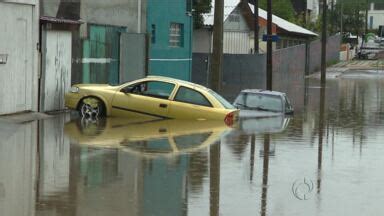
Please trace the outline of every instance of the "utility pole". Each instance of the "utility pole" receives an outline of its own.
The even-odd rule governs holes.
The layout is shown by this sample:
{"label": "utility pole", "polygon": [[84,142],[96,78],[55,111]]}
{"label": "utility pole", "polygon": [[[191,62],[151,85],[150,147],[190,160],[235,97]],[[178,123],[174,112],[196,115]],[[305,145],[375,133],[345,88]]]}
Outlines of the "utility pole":
{"label": "utility pole", "polygon": [[272,0],[267,0],[267,85],[266,83],[267,90],[272,90]]}
{"label": "utility pole", "polygon": [[323,0],[322,3],[323,3],[322,8],[322,33],[321,44],[322,42],[321,49],[321,83],[322,87],[324,87],[326,82],[326,52],[327,34],[327,0]]}
{"label": "utility pole", "polygon": [[211,88],[215,91],[220,91],[222,79],[222,67],[223,45],[223,30],[224,8],[224,0],[215,0],[214,13],[213,39],[213,48],[211,68],[211,72],[209,75],[209,84]]}
{"label": "utility pole", "polygon": [[332,0],[331,3],[331,33],[334,34],[335,30],[334,25],[335,21],[334,20],[335,14],[334,9],[335,5],[334,4],[334,0]]}
{"label": "utility pole", "polygon": [[260,0],[254,0],[254,53],[257,54],[259,53],[259,24],[258,19],[259,21],[259,11],[258,9],[259,5],[258,1]]}
{"label": "utility pole", "polygon": [[368,11],[369,5],[368,0],[366,0],[366,4],[365,19],[365,35],[369,34],[368,33]]}
{"label": "utility pole", "polygon": [[340,19],[340,35],[343,36],[343,1],[340,1],[340,11],[341,9],[340,14],[341,12]]}

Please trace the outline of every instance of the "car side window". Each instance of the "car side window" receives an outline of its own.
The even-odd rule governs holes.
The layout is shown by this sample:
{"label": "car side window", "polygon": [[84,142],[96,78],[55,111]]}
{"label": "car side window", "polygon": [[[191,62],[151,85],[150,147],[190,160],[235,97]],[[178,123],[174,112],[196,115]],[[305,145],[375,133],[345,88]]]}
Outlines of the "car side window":
{"label": "car side window", "polygon": [[198,105],[210,107],[212,107],[212,105],[205,96],[200,93],[200,92],[184,87],[180,87],[176,95],[174,100],[180,102],[188,103]]}
{"label": "car side window", "polygon": [[172,92],[175,86],[175,85],[170,83],[157,81],[148,81],[129,86],[128,88],[131,88],[130,93],[135,94],[142,95],[159,98],[166,99],[168,99]]}

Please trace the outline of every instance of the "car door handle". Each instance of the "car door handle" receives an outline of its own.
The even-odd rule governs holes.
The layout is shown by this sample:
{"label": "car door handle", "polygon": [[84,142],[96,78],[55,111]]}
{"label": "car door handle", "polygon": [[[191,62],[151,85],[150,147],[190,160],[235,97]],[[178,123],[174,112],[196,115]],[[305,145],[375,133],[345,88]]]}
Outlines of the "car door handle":
{"label": "car door handle", "polygon": [[159,107],[162,108],[167,108],[168,105],[166,104],[160,104]]}

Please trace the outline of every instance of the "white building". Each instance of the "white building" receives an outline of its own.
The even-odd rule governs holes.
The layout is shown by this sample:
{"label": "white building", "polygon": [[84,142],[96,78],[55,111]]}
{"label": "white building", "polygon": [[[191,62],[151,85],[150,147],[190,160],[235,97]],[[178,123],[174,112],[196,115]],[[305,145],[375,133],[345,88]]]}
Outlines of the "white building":
{"label": "white building", "polygon": [[368,12],[368,28],[371,29],[378,29],[380,25],[384,25],[384,3],[371,3],[370,8]]}
{"label": "white building", "polygon": [[[224,16],[223,49],[223,53],[230,54],[247,54],[254,53],[254,27],[253,22],[254,12],[253,10],[254,6],[245,2],[237,0],[238,1],[225,1]],[[304,43],[310,38],[317,37],[317,34],[299,26],[274,15],[273,14],[272,24],[273,22],[272,32],[280,37],[279,41],[273,44],[274,49],[280,49]],[[212,8],[212,13],[204,15],[204,28],[200,29],[194,31],[193,46],[193,53],[208,53],[212,51],[212,30],[214,14]],[[259,8],[259,27],[260,25],[259,38],[260,43],[259,50],[260,54],[266,52],[266,42],[262,42],[262,36],[266,34],[267,16],[267,12]]]}
{"label": "white building", "polygon": [[39,0],[2,0],[0,3],[0,12],[1,16],[0,23],[0,27],[1,31],[0,36],[0,115],[26,111],[37,111],[38,91],[38,57],[39,35]]}

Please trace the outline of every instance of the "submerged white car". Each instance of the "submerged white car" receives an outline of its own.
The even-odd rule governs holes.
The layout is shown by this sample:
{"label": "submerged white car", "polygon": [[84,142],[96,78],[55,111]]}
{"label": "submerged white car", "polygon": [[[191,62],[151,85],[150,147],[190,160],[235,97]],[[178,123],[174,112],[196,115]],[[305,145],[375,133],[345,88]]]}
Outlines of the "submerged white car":
{"label": "submerged white car", "polygon": [[245,89],[247,90],[242,90],[235,100],[233,105],[237,108],[241,110],[240,113],[240,117],[264,117],[280,115],[288,115],[293,114],[294,110],[290,102],[285,93],[274,91],[263,90],[257,89]]}

